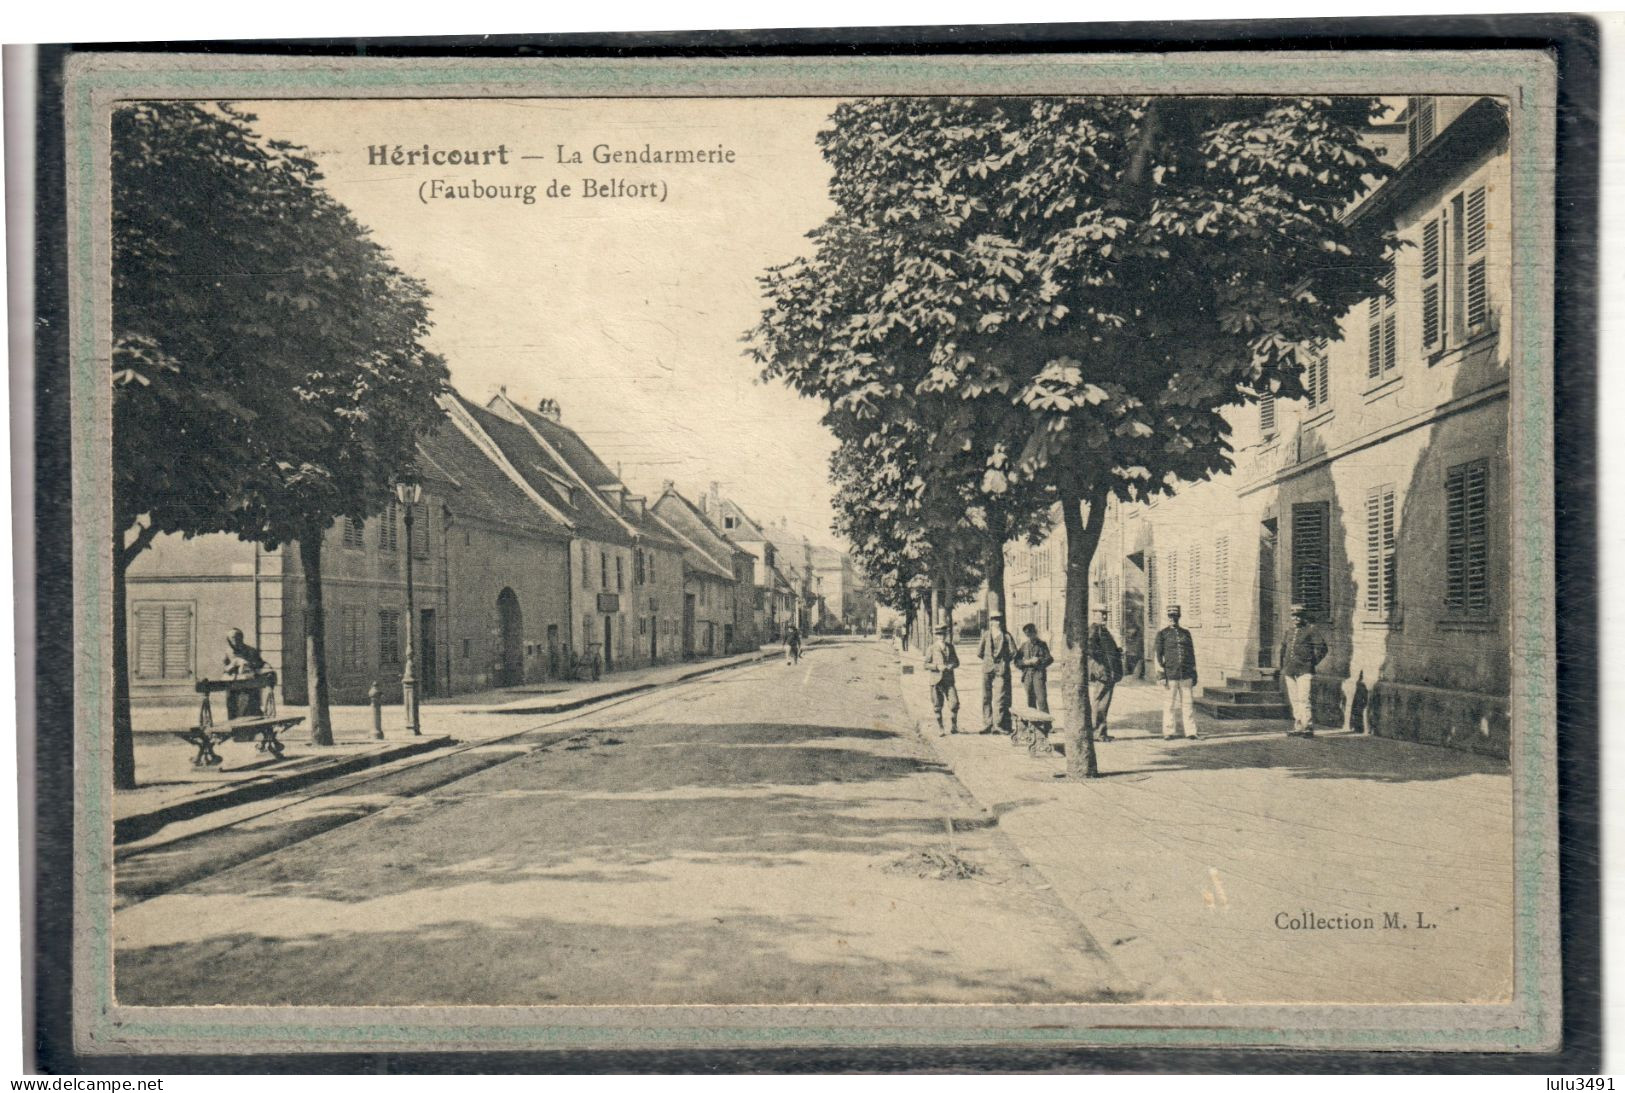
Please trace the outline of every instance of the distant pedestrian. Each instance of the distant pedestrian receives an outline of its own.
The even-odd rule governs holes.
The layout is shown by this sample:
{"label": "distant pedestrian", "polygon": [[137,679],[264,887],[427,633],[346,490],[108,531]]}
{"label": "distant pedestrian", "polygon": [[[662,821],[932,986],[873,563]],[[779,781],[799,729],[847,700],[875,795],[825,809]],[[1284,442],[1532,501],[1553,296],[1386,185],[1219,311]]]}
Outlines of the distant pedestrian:
{"label": "distant pedestrian", "polygon": [[[960,662],[950,635],[950,627],[946,622],[936,626],[937,638],[932,642],[925,655],[924,667],[930,683],[932,704],[939,736],[958,732],[957,721],[960,704],[956,683],[956,671]],[[949,713],[949,726],[944,728],[943,713],[945,705]]]}
{"label": "distant pedestrian", "polygon": [[1029,622],[1023,626],[1024,640],[1018,649],[1014,662],[1015,667],[1020,670],[1027,706],[1048,713],[1049,707],[1047,695],[1047,668],[1053,664],[1053,657],[1047,644],[1039,638],[1035,624]]}
{"label": "distant pedestrian", "polygon": [[1106,606],[1098,606],[1093,609],[1094,619],[1088,633],[1089,678],[1096,688],[1092,700],[1092,708],[1096,740],[1108,741],[1115,739],[1108,733],[1108,717],[1116,684],[1123,678],[1124,672],[1122,651],[1107,625],[1108,612]]}
{"label": "distant pedestrian", "polygon": [[[1162,723],[1162,739],[1199,739],[1199,732],[1194,718],[1193,697],[1198,678],[1193,638],[1190,631],[1180,626],[1181,608],[1173,604],[1167,611],[1169,625],[1158,632],[1155,643],[1155,655],[1161,680],[1166,692]],[[1175,733],[1176,709],[1182,718],[1182,732]]]}
{"label": "distant pedestrian", "polygon": [[785,644],[787,663],[793,664],[798,662],[801,654],[801,637],[799,629],[792,623],[787,629],[785,636]]}
{"label": "distant pedestrian", "polygon": [[1293,719],[1293,727],[1287,735],[1312,737],[1312,687],[1315,670],[1328,653],[1327,645],[1310,618],[1310,611],[1305,604],[1294,604],[1291,609],[1295,627],[1282,639],[1278,673],[1285,687]]}
{"label": "distant pedestrian", "polygon": [[1005,630],[1002,613],[994,612],[989,615],[988,626],[982,635],[979,650],[982,665],[983,733],[1002,732],[1008,735],[1012,730],[1011,718],[1012,698],[1012,667],[1017,651],[1014,641]]}

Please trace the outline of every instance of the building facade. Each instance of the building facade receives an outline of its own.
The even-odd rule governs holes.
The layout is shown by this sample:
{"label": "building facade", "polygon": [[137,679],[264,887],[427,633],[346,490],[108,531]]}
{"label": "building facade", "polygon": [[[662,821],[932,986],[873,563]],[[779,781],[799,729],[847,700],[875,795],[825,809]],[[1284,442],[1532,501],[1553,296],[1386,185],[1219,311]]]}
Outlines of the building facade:
{"label": "building facade", "polygon": [[[1262,400],[1229,413],[1235,470],[1143,505],[1111,507],[1091,575],[1091,595],[1107,604],[1131,665],[1138,668],[1168,606],[1177,602],[1197,644],[1208,712],[1226,715],[1224,677],[1273,672],[1294,602],[1306,605],[1331,648],[1313,683],[1315,723],[1502,756],[1508,751],[1510,539],[1508,517],[1508,367],[1512,356],[1509,167],[1505,111],[1490,98],[1408,99],[1387,153],[1399,168],[1347,215],[1391,223],[1404,245],[1388,268],[1384,292],[1350,310],[1338,341],[1310,348],[1304,400]],[[1054,640],[1061,628],[1064,535],[1058,527],[1041,547],[1009,547],[1007,589],[1016,622],[1033,621]]]}
{"label": "building facade", "polygon": [[716,570],[727,575],[728,587],[719,591],[722,610],[713,613],[721,632],[721,652],[742,652],[759,647],[755,618],[755,556],[728,540],[698,506],[677,491],[673,482],[666,481],[652,510],[671,530]]}

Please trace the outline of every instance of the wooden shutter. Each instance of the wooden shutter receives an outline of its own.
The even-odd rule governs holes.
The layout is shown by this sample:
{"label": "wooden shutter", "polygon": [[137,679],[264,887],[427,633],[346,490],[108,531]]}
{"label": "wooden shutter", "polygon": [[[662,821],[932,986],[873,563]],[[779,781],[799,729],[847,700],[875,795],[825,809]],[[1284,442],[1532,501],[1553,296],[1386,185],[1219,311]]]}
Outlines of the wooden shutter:
{"label": "wooden shutter", "polygon": [[1328,505],[1323,502],[1293,505],[1292,516],[1292,602],[1303,604],[1313,617],[1325,619],[1330,613],[1328,578],[1329,570]]}
{"label": "wooden shutter", "polygon": [[1487,217],[1485,188],[1479,187],[1469,192],[1465,205],[1464,251],[1466,261],[1464,315],[1466,326],[1470,332],[1486,326],[1488,319],[1487,268]]}
{"label": "wooden shutter", "polygon": [[1418,96],[1409,98],[1407,116],[1408,123],[1407,130],[1409,155],[1414,157],[1435,137],[1436,123],[1436,103],[1432,97]]}
{"label": "wooden shutter", "polygon": [[1227,622],[1230,615],[1229,591],[1230,577],[1229,536],[1224,536],[1217,539],[1215,544],[1214,587],[1215,613],[1217,622]]}
{"label": "wooden shutter", "polygon": [[163,608],[161,604],[136,604],[133,609],[134,619],[135,654],[132,658],[137,679],[161,679],[163,675]]}
{"label": "wooden shutter", "polygon": [[193,635],[192,608],[190,604],[168,604],[163,608],[163,645],[164,655],[163,676],[167,679],[186,679],[192,676],[193,655],[192,642]]}
{"label": "wooden shutter", "polygon": [[364,547],[364,521],[345,516],[343,524],[343,543],[344,547],[360,548]]}
{"label": "wooden shutter", "polygon": [[1203,596],[1201,566],[1201,554],[1199,545],[1189,547],[1188,570],[1189,605],[1186,609],[1192,621],[1200,622],[1202,615],[1202,602]]}
{"label": "wooden shutter", "polygon": [[426,559],[430,557],[430,529],[426,515],[428,510],[426,506],[419,504],[412,507],[414,521],[412,547],[413,557],[419,559]]}
{"label": "wooden shutter", "polygon": [[1276,415],[1275,396],[1273,392],[1267,392],[1259,397],[1259,412],[1260,432],[1265,438],[1273,436],[1276,432]]}
{"label": "wooden shutter", "polygon": [[1184,608],[1179,576],[1179,557],[1177,549],[1166,551],[1165,560],[1165,599],[1168,606],[1178,605]]}
{"label": "wooden shutter", "polygon": [[1445,235],[1442,215],[1430,219],[1424,225],[1422,235],[1421,278],[1421,338],[1423,351],[1431,354],[1444,346],[1446,320],[1444,272],[1445,266]]}
{"label": "wooden shutter", "polygon": [[192,678],[194,674],[194,611],[191,603],[142,602],[132,605],[134,647],[131,662],[135,678],[147,680],[171,680]]}
{"label": "wooden shutter", "polygon": [[1455,611],[1480,612],[1490,609],[1490,597],[1488,563],[1488,464],[1483,460],[1450,468],[1446,481],[1446,607]]}
{"label": "wooden shutter", "polygon": [[1394,369],[1397,363],[1396,317],[1394,304],[1396,276],[1394,264],[1390,261],[1380,279],[1380,289],[1368,302],[1368,380],[1377,380]]}
{"label": "wooden shutter", "polygon": [[1152,628],[1156,627],[1162,614],[1160,602],[1161,588],[1158,576],[1157,555],[1148,551],[1146,557],[1146,582],[1147,588],[1146,597]]}
{"label": "wooden shutter", "polygon": [[1366,541],[1367,553],[1365,606],[1367,613],[1384,618],[1392,617],[1397,607],[1397,572],[1396,499],[1393,486],[1389,484],[1372,488],[1368,493],[1366,507]]}

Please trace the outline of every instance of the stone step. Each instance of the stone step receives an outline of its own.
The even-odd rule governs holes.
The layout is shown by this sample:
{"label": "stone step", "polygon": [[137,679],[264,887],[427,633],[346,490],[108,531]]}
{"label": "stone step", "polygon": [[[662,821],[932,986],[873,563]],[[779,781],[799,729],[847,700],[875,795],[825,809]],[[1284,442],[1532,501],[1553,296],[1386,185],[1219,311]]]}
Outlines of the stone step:
{"label": "stone step", "polygon": [[1272,705],[1279,704],[1284,700],[1280,688],[1277,684],[1267,689],[1204,688],[1201,697],[1216,704],[1263,705]]}
{"label": "stone step", "polygon": [[1256,675],[1227,675],[1225,679],[1226,687],[1231,690],[1260,692],[1280,689],[1280,685],[1272,673]]}
{"label": "stone step", "polygon": [[1289,721],[1291,717],[1290,707],[1284,702],[1264,704],[1237,704],[1211,701],[1205,697],[1200,697],[1193,700],[1194,707],[1206,715],[1218,720],[1278,720]]}

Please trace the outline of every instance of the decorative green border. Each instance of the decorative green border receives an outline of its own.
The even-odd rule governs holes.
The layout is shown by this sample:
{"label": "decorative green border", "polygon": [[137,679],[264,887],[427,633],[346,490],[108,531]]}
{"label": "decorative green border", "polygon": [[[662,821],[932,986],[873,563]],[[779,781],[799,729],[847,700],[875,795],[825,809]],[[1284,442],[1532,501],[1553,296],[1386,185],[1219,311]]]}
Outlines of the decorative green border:
{"label": "decorative green border", "polygon": [[[1551,245],[1555,70],[1548,57],[1528,52],[1439,53],[897,57],[726,60],[541,60],[533,61],[218,58],[90,54],[70,60],[66,104],[76,629],[76,1037],[86,1052],[405,1049],[708,1046],[1055,1045],[1474,1050],[1526,1050],[1555,1045],[1559,1026],[1554,693],[1551,658],[1555,583],[1548,500],[1552,483],[1551,282],[1542,274]],[[818,1024],[817,1007],[783,1007],[808,1022],[770,1026],[661,1024],[662,1007],[637,1008],[642,1024],[376,1023],[376,1010],[289,1010],[299,1023],[197,1023],[152,1019],[153,1010],[116,1011],[112,994],[110,703],[110,583],[108,481],[110,399],[106,367],[107,220],[104,214],[109,106],[119,98],[464,97],[808,96],[955,93],[1167,93],[1176,80],[1180,92],[1280,93],[1280,89],[1450,91],[1504,96],[1511,103],[1516,328],[1509,444],[1515,484],[1514,723],[1516,973],[1513,1006],[1482,1008],[1509,1019],[1477,1027],[1376,1022],[1377,1015],[1455,1013],[1472,1007],[1232,1006],[1235,1016],[1323,1012],[1322,1027],[971,1027],[929,1024],[931,1014],[984,1008],[920,1006],[921,1025]],[[728,1007],[734,1015],[778,1007]]]}

